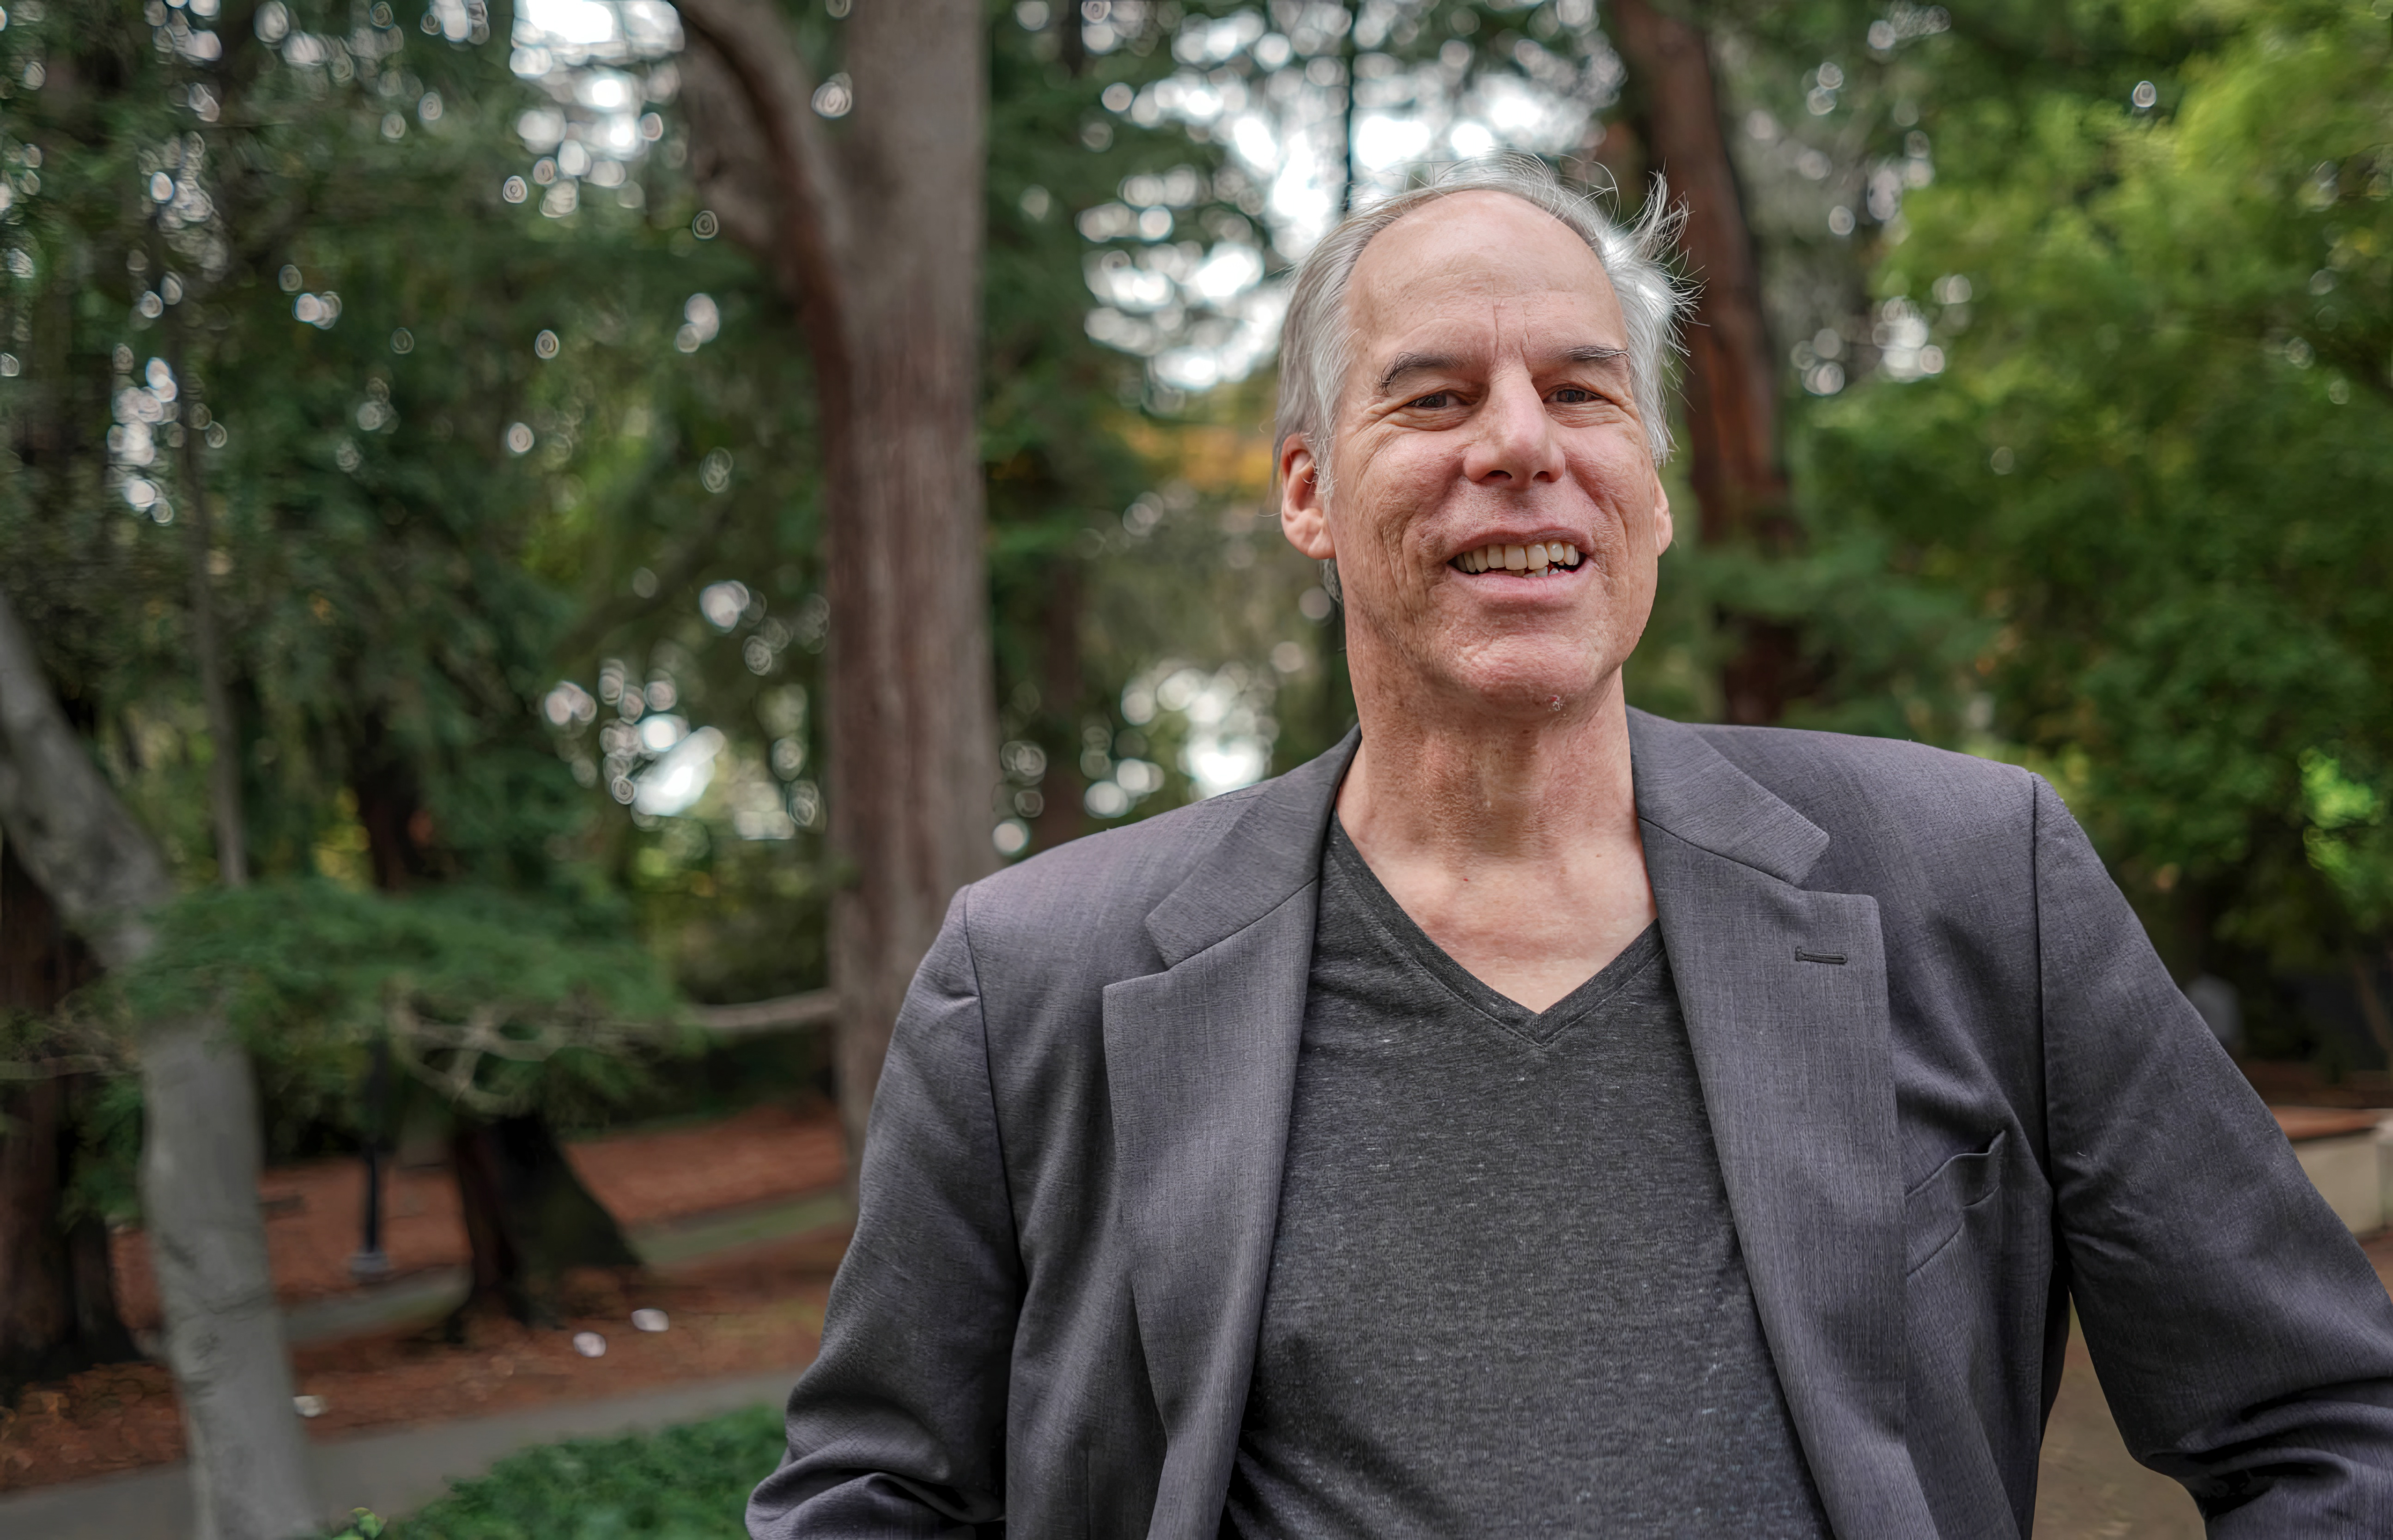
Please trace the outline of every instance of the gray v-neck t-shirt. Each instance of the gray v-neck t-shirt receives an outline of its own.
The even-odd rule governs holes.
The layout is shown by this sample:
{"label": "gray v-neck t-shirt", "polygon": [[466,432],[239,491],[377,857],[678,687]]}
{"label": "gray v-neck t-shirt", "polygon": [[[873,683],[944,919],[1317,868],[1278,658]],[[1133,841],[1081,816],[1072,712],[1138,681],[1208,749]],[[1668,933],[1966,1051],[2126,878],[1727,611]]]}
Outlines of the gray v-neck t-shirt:
{"label": "gray v-neck t-shirt", "polygon": [[1427,1536],[1824,1537],[1828,1533],[1755,1311],[1660,931],[1652,927],[1597,975],[1542,1014],[1497,994],[1442,952],[1387,894],[1334,821],[1327,843],[1285,1174],[1258,1351],[1222,1533],[1244,1540]]}

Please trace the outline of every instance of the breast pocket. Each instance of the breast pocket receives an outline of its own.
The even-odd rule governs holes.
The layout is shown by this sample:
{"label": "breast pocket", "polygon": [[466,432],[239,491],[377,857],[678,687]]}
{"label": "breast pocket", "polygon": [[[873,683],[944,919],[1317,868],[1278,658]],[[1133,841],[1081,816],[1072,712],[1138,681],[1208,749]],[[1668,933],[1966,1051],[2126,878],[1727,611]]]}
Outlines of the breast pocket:
{"label": "breast pocket", "polygon": [[1962,1232],[1969,1211],[1992,1197],[2000,1186],[2000,1162],[2007,1134],[1999,1130],[1984,1148],[1955,1155],[1905,1194],[1906,1274],[1915,1273],[1950,1245]]}

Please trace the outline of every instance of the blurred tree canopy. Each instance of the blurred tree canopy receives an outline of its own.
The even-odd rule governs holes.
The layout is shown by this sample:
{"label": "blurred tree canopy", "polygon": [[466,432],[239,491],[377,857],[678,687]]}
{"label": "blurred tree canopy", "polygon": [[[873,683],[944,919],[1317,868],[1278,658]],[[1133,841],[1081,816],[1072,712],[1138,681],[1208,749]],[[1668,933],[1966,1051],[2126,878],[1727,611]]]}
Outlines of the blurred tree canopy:
{"label": "blurred tree canopy", "polygon": [[1796,437],[1797,486],[1817,550],[1800,565],[1731,564],[1719,575],[1804,617],[1823,684],[1793,721],[1924,737],[2022,761],[2050,775],[2101,846],[2181,974],[2226,972],[2246,986],[2279,1052],[2315,1047],[2269,976],[2330,972],[2347,980],[2383,1049],[2393,1034],[2377,994],[2387,957],[2386,811],[2393,779],[2393,32],[2382,4],[1978,6],[1901,37],[1856,11],[1772,18],[1772,46],[1829,59],[1781,90],[1855,98],[1863,294],[1793,350],[1813,395]]}

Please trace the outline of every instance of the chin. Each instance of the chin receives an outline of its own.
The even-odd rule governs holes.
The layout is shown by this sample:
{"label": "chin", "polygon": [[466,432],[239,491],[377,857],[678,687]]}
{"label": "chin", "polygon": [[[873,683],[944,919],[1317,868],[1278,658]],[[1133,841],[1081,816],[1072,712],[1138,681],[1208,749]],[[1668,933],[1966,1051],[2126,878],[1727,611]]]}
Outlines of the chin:
{"label": "chin", "polygon": [[1500,712],[1551,716],[1559,700],[1564,707],[1584,703],[1602,695],[1617,672],[1616,665],[1589,651],[1583,643],[1508,638],[1468,652],[1450,675],[1460,691]]}

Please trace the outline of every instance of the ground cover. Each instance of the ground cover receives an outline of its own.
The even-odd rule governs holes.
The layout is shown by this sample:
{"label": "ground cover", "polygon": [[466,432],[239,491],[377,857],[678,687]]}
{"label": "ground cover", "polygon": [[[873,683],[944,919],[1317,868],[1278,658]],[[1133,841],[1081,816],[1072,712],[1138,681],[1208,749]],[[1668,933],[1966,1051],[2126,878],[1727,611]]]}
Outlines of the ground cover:
{"label": "ground cover", "polygon": [[337,1540],[744,1540],[743,1509],[750,1488],[780,1459],[784,1432],[778,1409],[755,1408],[660,1432],[608,1440],[583,1440],[536,1447],[499,1462],[486,1476],[454,1484],[450,1494],[386,1526],[366,1516]]}

